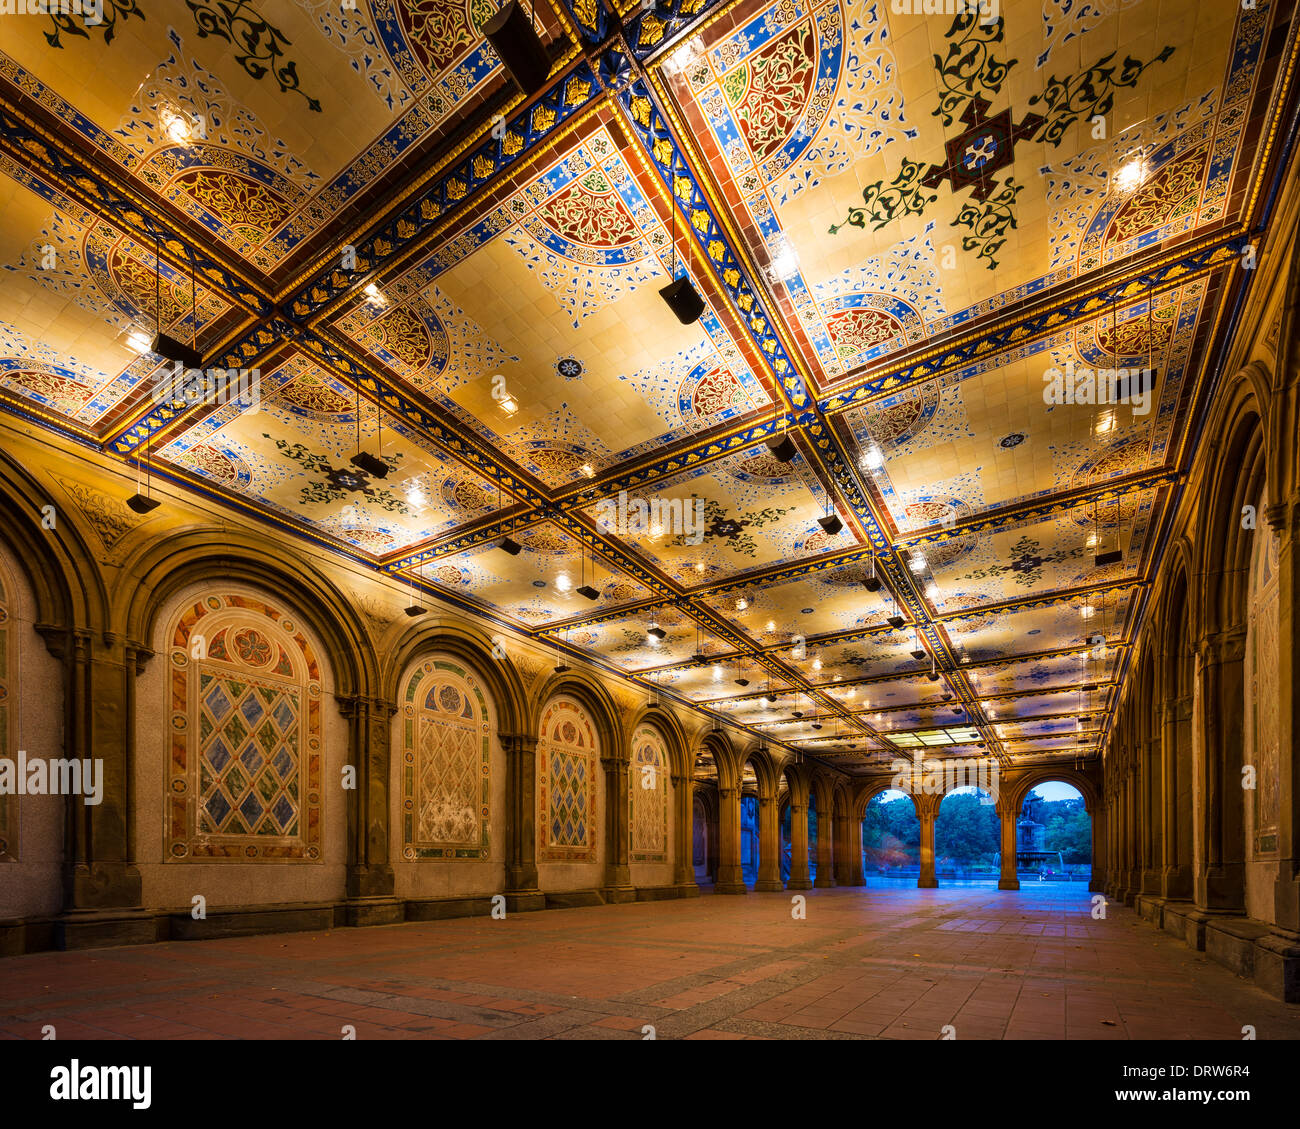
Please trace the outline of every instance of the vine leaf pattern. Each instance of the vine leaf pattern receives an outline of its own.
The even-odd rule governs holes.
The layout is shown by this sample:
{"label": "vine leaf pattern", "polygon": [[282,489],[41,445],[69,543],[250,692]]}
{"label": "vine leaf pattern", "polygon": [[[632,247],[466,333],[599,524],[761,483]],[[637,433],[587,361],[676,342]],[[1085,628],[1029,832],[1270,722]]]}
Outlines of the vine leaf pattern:
{"label": "vine leaf pattern", "polygon": [[[343,468],[334,467],[327,456],[310,450],[301,442],[291,443],[282,438],[274,438],[274,443],[282,455],[299,464],[309,473],[322,476],[325,481],[315,480],[302,487],[300,498],[302,503],[330,503],[343,500],[351,493],[358,493],[387,512],[409,514],[409,509],[404,501],[387,489],[374,487],[365,471],[349,465]],[[386,461],[395,466],[402,458],[400,451],[386,455]],[[263,433],[264,438],[273,439],[268,433]]]}
{"label": "vine leaf pattern", "polygon": [[1157,56],[1145,63],[1126,55],[1118,77],[1114,76],[1116,67],[1110,64],[1115,53],[1104,56],[1081,74],[1062,80],[1053,75],[1042,92],[1029,99],[1030,106],[1042,103],[1046,106],[1045,121],[1039,140],[1057,146],[1068,127],[1080,118],[1088,118],[1109,113],[1112,107],[1115,89],[1135,86],[1142,73],[1155,62],[1165,62],[1174,52],[1174,47],[1166,46]]}
{"label": "vine leaf pattern", "polygon": [[903,158],[901,172],[887,188],[883,179],[863,189],[863,205],[851,207],[844,221],[830,227],[829,234],[836,234],[846,224],[864,229],[870,221],[874,230],[878,230],[894,219],[910,215],[922,215],[926,207],[937,199],[937,194],[925,194],[919,184],[927,165]]}
{"label": "vine leaf pattern", "polygon": [[[706,541],[717,539],[726,542],[731,549],[747,557],[754,558],[757,547],[748,529],[760,529],[780,521],[784,516],[792,511],[792,507],[766,507],[760,510],[746,512],[743,517],[729,518],[721,505],[713,499],[706,499],[702,508],[706,522],[702,537]],[[671,539],[674,545],[691,544],[684,534]]]}
{"label": "vine leaf pattern", "polygon": [[967,251],[979,249],[978,259],[987,260],[988,269],[993,270],[999,265],[993,257],[1006,241],[1006,234],[1009,229],[1017,227],[1013,206],[1016,198],[1025,186],[1016,184],[1014,177],[1008,177],[1006,183],[980,206],[970,203],[964,205],[955,221],[955,226],[969,227],[971,234],[962,237],[962,248]]}
{"label": "vine leaf pattern", "polygon": [[194,17],[200,38],[216,35],[236,47],[236,60],[252,78],[260,80],[270,70],[281,92],[290,91],[301,94],[306,100],[310,111],[321,112],[321,104],[300,90],[295,61],[283,61],[283,48],[292,45],[281,31],[259,16],[245,0],[185,0]]}
{"label": "vine leaf pattern", "polygon": [[942,116],[944,124],[950,126],[968,101],[982,93],[986,101],[992,101],[992,95],[998,92],[1017,59],[1001,62],[993,55],[991,46],[1003,40],[1003,22],[1001,18],[986,23],[981,21],[977,7],[966,13],[958,14],[946,35],[948,39],[960,33],[961,38],[949,43],[946,60],[934,53],[935,68],[944,91],[932,116]]}
{"label": "vine leaf pattern", "polygon": [[[884,178],[862,189],[863,205],[850,207],[844,220],[828,229],[833,236],[847,226],[879,230],[894,219],[923,214],[939,197],[922,190],[951,175],[954,188],[978,186],[975,203],[965,202],[952,224],[969,230],[962,238],[963,251],[978,251],[977,258],[993,271],[999,266],[996,256],[1016,226],[1015,203],[1024,187],[1009,175],[1002,184],[988,175],[1010,164],[1018,141],[1028,138],[1058,146],[1067,129],[1078,120],[1108,114],[1117,89],[1135,86],[1145,70],[1155,62],[1165,62],[1175,51],[1170,45],[1146,63],[1126,55],[1122,65],[1114,65],[1115,52],[1106,55],[1079,74],[1061,80],[1053,75],[1042,91],[1029,99],[1029,106],[1042,106],[1044,111],[1027,115],[1017,127],[983,136],[999,117],[1010,119],[1008,111],[987,120],[987,110],[1018,60],[1001,61],[993,53],[993,45],[1003,41],[1003,20],[982,23],[978,7],[956,16],[945,37],[950,41],[946,56],[932,55],[942,92],[933,113],[949,127],[959,118],[972,127],[955,142],[982,146],[986,160],[993,161],[983,177],[960,180],[949,142],[949,164],[930,166],[904,159],[898,176],[887,186]],[[981,151],[973,148],[966,151],[973,156]]]}
{"label": "vine leaf pattern", "polygon": [[99,24],[83,24],[82,19],[68,13],[48,12],[48,17],[54,25],[54,31],[43,34],[50,47],[62,49],[63,45],[60,39],[61,33],[89,38],[87,27],[102,27],[105,45],[110,44],[113,40],[118,19],[127,19],[134,15],[145,20],[144,13],[140,11],[135,0],[105,0]]}

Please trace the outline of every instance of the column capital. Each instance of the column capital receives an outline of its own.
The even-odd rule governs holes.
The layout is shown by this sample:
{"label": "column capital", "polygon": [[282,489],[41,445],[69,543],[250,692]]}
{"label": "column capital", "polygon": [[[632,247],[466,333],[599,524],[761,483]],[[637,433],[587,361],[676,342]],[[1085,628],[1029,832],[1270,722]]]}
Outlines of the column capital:
{"label": "column capital", "polygon": [[1203,636],[1198,642],[1196,647],[1197,655],[1203,665],[1209,666],[1222,665],[1226,663],[1244,661],[1247,631],[1244,624]]}
{"label": "column capital", "polygon": [[397,711],[397,707],[395,703],[382,698],[363,695],[338,695],[335,699],[344,717],[351,718],[358,716],[367,711],[384,714],[388,717],[392,717]]}
{"label": "column capital", "polygon": [[534,752],[539,740],[538,735],[523,733],[503,733],[498,733],[498,739],[506,752]]}

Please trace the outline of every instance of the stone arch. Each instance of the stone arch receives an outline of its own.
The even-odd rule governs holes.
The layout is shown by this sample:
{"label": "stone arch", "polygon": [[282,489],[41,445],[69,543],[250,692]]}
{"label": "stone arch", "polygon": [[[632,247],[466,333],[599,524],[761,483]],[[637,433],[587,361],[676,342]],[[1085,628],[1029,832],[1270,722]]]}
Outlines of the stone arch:
{"label": "stone arch", "polygon": [[429,654],[445,654],[458,659],[475,672],[488,689],[496,713],[497,727],[501,733],[532,733],[531,716],[526,691],[517,669],[508,657],[499,660],[493,657],[491,639],[486,633],[466,624],[436,623],[428,625],[412,624],[398,636],[386,658],[382,661],[380,683],[383,698],[397,703],[400,685],[412,664]]}
{"label": "stone arch", "polygon": [[[43,484],[5,452],[0,450],[0,541],[9,546],[16,566],[33,593],[36,623],[52,649],[75,628],[93,631],[110,630],[109,596],[87,537],[81,531],[70,506],[57,504]],[[54,527],[44,528],[43,505],[53,505]]]}
{"label": "stone arch", "polygon": [[[1202,585],[1203,606],[1196,611],[1204,635],[1244,626],[1247,576],[1253,530],[1243,528],[1243,507],[1257,505],[1268,484],[1266,471],[1268,460],[1266,425],[1269,395],[1267,374],[1264,366],[1255,361],[1234,377],[1206,432],[1215,437],[1208,453],[1208,472],[1198,508],[1200,516],[1197,539],[1199,574],[1208,581]],[[1256,526],[1263,523],[1264,514],[1255,514]]]}
{"label": "stone arch", "polygon": [[143,645],[155,635],[157,617],[177,593],[191,586],[217,587],[224,583],[243,584],[271,595],[302,618],[322,641],[334,680],[334,694],[339,698],[368,693],[378,686],[378,663],[365,630],[346,595],[326,575],[302,561],[271,549],[268,545],[225,529],[207,528],[169,534],[142,547],[125,563],[113,602],[119,608],[127,638]]}
{"label": "stone arch", "polygon": [[542,685],[536,695],[536,715],[533,719],[532,731],[536,732],[546,711],[553,699],[560,696],[566,696],[579,702],[587,712],[596,729],[601,758],[619,757],[626,760],[627,752],[618,707],[608,689],[595,679],[582,672],[573,671],[562,675],[552,674]]}
{"label": "stone arch", "polygon": [[670,769],[673,775],[689,778],[692,774],[693,764],[689,738],[678,717],[672,712],[659,705],[647,704],[638,709],[632,716],[628,731],[631,735],[641,724],[650,724],[658,729],[668,748]]}
{"label": "stone arch", "polygon": [[1099,811],[1101,796],[1093,779],[1087,774],[1069,767],[1048,765],[1027,770],[1011,787],[1011,811],[1019,813],[1030,791],[1042,784],[1055,781],[1066,783],[1078,790],[1083,798],[1086,810],[1093,816]]}

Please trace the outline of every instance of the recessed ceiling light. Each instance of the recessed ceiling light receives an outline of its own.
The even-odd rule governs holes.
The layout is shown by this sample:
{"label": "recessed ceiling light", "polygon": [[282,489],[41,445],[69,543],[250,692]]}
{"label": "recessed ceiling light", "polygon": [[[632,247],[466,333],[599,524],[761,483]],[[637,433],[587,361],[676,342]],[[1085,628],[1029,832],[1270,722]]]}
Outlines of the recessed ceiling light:
{"label": "recessed ceiling light", "polygon": [[918,552],[912,554],[909,560],[909,568],[914,573],[921,573],[926,567],[926,558]]}
{"label": "recessed ceiling light", "polygon": [[566,592],[570,590],[571,586],[571,579],[564,573],[559,573],[556,577],[556,588],[562,592]]}
{"label": "recessed ceiling light", "polygon": [[748,603],[746,599],[742,598],[737,598],[735,605],[736,611],[745,611],[748,607]]}
{"label": "recessed ceiling light", "polygon": [[1145,166],[1141,158],[1134,158],[1118,170],[1115,176],[1115,185],[1118,190],[1124,192],[1130,192],[1140,186],[1145,178]]}
{"label": "recessed ceiling light", "polygon": [[938,599],[940,594],[937,585],[932,583],[926,587],[925,592],[926,597],[931,600],[934,601]]}
{"label": "recessed ceiling light", "polygon": [[367,298],[371,303],[380,305],[385,304],[386,300],[384,296],[375,283],[371,282],[364,287],[363,292]]}
{"label": "recessed ceiling light", "polygon": [[1082,618],[1087,619],[1091,618],[1095,613],[1095,609],[1090,605],[1086,604],[1081,607],[1080,611]]}

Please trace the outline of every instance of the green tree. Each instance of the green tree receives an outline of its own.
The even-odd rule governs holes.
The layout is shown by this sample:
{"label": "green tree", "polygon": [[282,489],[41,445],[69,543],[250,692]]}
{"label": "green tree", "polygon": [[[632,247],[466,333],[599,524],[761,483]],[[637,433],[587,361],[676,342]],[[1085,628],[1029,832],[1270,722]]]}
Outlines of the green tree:
{"label": "green tree", "polygon": [[946,796],[941,805],[935,827],[936,858],[949,860],[961,866],[992,865],[996,859],[999,848],[999,825],[996,807],[992,804],[983,804],[979,794],[962,792]]}

